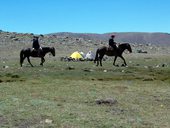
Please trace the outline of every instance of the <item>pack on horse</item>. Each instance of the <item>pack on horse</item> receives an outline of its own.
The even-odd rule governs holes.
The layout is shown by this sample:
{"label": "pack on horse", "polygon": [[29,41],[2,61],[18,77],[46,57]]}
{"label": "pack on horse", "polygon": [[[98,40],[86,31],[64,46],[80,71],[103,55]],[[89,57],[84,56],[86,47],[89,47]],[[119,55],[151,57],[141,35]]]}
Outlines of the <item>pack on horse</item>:
{"label": "pack on horse", "polygon": [[115,58],[113,64],[114,66],[117,58],[118,57],[120,57],[124,62],[125,67],[127,65],[125,60],[123,56],[122,57],[122,52],[123,54],[124,50],[128,50],[131,54],[132,50],[131,47],[129,43],[122,43],[124,44],[120,44],[117,48],[118,49],[112,49],[114,48],[104,46],[100,48],[98,48],[96,52],[96,56],[94,62],[96,63],[97,60],[97,65],[95,66],[98,66],[99,65],[99,61],[100,62],[100,66],[102,66],[102,60],[104,56],[104,55],[111,56],[115,56]]}
{"label": "pack on horse", "polygon": [[45,61],[44,57],[45,57],[46,54],[50,52],[54,57],[55,55],[55,48],[53,47],[42,47],[42,50],[40,54],[39,55],[38,51],[31,50],[33,49],[31,48],[22,49],[20,52],[20,65],[22,68],[22,65],[24,61],[24,60],[26,57],[28,61],[31,66],[33,67],[33,66],[30,61],[30,58],[28,57],[34,57],[41,58],[41,63],[39,64],[43,66],[43,64]]}

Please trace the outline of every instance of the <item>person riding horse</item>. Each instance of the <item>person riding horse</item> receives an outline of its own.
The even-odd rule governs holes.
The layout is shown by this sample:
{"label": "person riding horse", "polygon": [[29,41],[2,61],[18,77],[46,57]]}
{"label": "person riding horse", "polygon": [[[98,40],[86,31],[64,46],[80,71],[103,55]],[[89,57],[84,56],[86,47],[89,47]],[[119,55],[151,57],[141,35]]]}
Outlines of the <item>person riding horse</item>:
{"label": "person riding horse", "polygon": [[111,35],[111,38],[109,40],[109,45],[112,49],[113,47],[113,50],[117,50],[116,42],[114,41],[115,35]]}
{"label": "person riding horse", "polygon": [[39,37],[38,36],[34,36],[33,40],[32,49],[33,53],[34,51],[37,52],[37,56],[40,56],[42,52],[42,48],[40,47],[39,40],[38,41]]}

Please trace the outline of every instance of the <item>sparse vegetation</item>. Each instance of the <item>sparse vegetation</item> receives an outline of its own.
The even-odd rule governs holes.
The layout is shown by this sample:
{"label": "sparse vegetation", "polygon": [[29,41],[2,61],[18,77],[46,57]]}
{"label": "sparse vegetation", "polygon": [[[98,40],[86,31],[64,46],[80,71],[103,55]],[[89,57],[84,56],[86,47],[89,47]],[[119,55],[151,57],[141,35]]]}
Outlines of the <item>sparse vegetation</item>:
{"label": "sparse vegetation", "polygon": [[[58,127],[65,128],[89,128],[93,127],[100,128],[120,127],[125,128],[137,127],[152,128],[152,127],[159,128],[161,127],[166,128],[170,128],[170,62],[168,54],[162,54],[158,53],[154,54],[141,54],[133,53],[124,55],[127,61],[128,67],[112,67],[113,58],[108,59],[107,61],[103,62],[103,67],[96,67],[93,62],[63,62],[59,61],[59,58],[78,48],[91,48],[71,45],[66,46],[58,43],[49,43],[45,42],[44,45],[50,45],[54,44],[56,48],[57,57],[53,58],[49,56],[46,57],[46,62],[43,67],[39,66],[39,59],[32,59],[32,63],[36,66],[32,68],[26,61],[21,69],[19,63],[19,52],[20,48],[27,47],[31,45],[23,41],[20,42],[12,42],[8,44],[5,42],[1,42],[2,45],[0,53],[1,54],[0,59],[2,63],[0,63],[0,127],[7,128],[24,128],[29,127],[33,128],[46,127],[50,127],[54,128]],[[113,99],[117,101],[112,104],[97,104],[96,99]],[[28,41],[31,41],[31,36],[27,35]],[[118,64],[121,65],[121,60],[118,59]],[[93,48],[98,46],[89,44]],[[9,48],[12,52],[6,53]],[[68,49],[65,54],[63,52]]]}

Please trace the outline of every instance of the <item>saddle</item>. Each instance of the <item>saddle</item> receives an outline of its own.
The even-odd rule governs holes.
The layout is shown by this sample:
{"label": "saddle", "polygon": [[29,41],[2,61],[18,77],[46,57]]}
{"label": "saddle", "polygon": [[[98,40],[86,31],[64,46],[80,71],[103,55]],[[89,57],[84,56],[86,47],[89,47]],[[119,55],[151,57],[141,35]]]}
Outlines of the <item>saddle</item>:
{"label": "saddle", "polygon": [[38,55],[36,56],[40,57],[42,52],[42,48],[41,47],[38,49],[32,48],[31,52],[35,55]]}
{"label": "saddle", "polygon": [[108,49],[106,50],[110,51],[114,51],[116,49],[111,46],[110,46],[106,48]]}

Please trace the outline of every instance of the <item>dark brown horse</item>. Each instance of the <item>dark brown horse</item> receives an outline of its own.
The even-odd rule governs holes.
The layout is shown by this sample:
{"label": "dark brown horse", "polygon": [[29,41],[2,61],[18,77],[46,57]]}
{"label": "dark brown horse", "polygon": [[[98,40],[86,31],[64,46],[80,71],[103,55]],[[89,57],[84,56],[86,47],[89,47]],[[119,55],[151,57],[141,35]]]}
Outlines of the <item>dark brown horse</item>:
{"label": "dark brown horse", "polygon": [[26,57],[28,61],[31,66],[33,67],[33,66],[30,61],[30,58],[28,57],[35,57],[39,58],[37,57],[41,58],[41,63],[39,64],[43,66],[43,64],[45,61],[44,57],[45,57],[46,54],[50,52],[54,57],[55,55],[55,48],[53,47],[42,47],[42,52],[41,50],[40,55],[38,55],[38,51],[33,51],[32,48],[22,49],[20,53],[20,66],[22,67],[23,62]]}
{"label": "dark brown horse", "polygon": [[97,67],[99,65],[99,61],[100,62],[100,66],[102,66],[102,60],[104,56],[104,55],[111,56],[115,56],[115,58],[113,64],[114,66],[117,58],[118,57],[120,57],[124,62],[124,66],[125,66],[127,65],[125,60],[123,56],[122,57],[122,52],[123,54],[124,50],[128,50],[131,54],[132,50],[130,44],[126,43],[122,44],[120,44],[116,50],[113,50],[113,48],[104,46],[98,49],[97,48],[96,55],[94,62],[98,61],[97,62],[97,66],[96,64]]}

